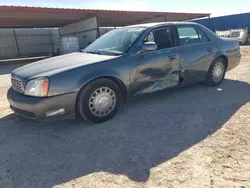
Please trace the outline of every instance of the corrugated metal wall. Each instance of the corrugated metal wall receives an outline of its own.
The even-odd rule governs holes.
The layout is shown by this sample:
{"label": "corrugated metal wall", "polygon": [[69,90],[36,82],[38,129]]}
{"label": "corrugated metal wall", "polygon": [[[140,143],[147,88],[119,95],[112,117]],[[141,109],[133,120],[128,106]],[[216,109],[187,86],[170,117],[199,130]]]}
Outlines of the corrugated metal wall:
{"label": "corrugated metal wall", "polygon": [[60,28],[60,35],[65,36],[77,36],[78,38],[80,50],[84,48],[94,41],[99,37],[99,33],[98,29],[97,18],[95,17],[89,19],[80,21],[72,24],[70,24]]}
{"label": "corrugated metal wall", "polygon": [[99,37],[98,34],[97,30],[91,30],[93,31],[89,31],[78,33],[77,33],[74,35],[78,37],[79,45],[80,49],[84,49],[87,46],[93,42]]}
{"label": "corrugated metal wall", "polygon": [[78,37],[79,46],[82,50],[84,48],[94,41],[99,37],[99,32],[97,22],[97,18],[95,17],[90,19],[74,23],[60,28],[60,32],[58,28],[20,29],[0,29],[0,59],[6,59],[11,58],[39,56],[57,54],[59,54],[60,40],[61,36],[74,36]]}
{"label": "corrugated metal wall", "polygon": [[18,50],[14,33],[14,30],[12,29],[0,29],[0,59],[10,58],[14,58],[19,56]]}
{"label": "corrugated metal wall", "polygon": [[52,28],[48,31],[50,31],[51,39],[52,37],[53,49],[54,47],[53,52],[55,54],[59,54],[60,39],[59,30],[58,28]]}
{"label": "corrugated metal wall", "polygon": [[15,29],[17,40],[18,45],[20,53],[20,56],[28,56],[31,54],[36,56],[37,55],[46,55],[50,53],[52,53],[53,49],[52,39],[51,37],[48,29]]}
{"label": "corrugated metal wall", "polygon": [[49,55],[57,52],[58,45],[59,35],[58,29],[0,29],[0,59],[12,58],[23,57],[28,57],[45,55]]}
{"label": "corrugated metal wall", "polygon": [[97,19],[98,18],[94,17],[86,20],[82,20],[78,22],[73,23],[62,27],[60,27],[60,35],[65,35],[77,33],[85,31],[93,30],[98,28],[97,23]]}
{"label": "corrugated metal wall", "polygon": [[[203,25],[207,27],[211,30],[215,32],[217,30],[223,31],[224,30],[237,29],[250,28],[250,13],[244,13],[246,14],[241,14],[225,16],[212,18],[196,20],[192,20],[192,22],[195,22]],[[248,31],[249,33],[250,35],[250,31]]]}

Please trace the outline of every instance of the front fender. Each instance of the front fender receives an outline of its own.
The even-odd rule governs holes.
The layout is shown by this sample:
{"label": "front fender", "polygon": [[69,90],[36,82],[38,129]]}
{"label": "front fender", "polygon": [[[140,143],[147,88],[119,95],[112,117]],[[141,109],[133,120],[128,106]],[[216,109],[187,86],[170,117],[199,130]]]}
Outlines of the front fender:
{"label": "front fender", "polygon": [[49,94],[50,96],[73,92],[79,92],[81,88],[85,86],[86,84],[95,79],[103,77],[111,77],[117,79],[118,79],[124,84],[127,89],[128,93],[130,90],[130,70],[129,63],[126,63],[126,61],[121,59],[118,61],[112,61],[96,63],[91,65],[80,67],[74,69],[59,73],[50,77],[49,76],[50,82],[50,87]]}
{"label": "front fender", "polygon": [[125,85],[127,89],[130,89],[130,85],[129,82],[121,78],[123,77],[118,73],[113,71],[111,73],[110,69],[109,71],[98,71],[89,73],[81,77],[80,81],[79,79],[78,85],[80,86],[79,89],[80,89],[90,82],[99,78],[106,77],[110,77],[121,81]]}
{"label": "front fender", "polygon": [[[118,62],[119,64],[105,64],[100,67],[99,66],[95,66],[85,67],[86,69],[79,79],[77,84],[79,87],[78,86],[78,91],[82,88],[87,84],[92,81],[99,78],[106,77],[112,78],[119,81],[120,82],[125,86],[128,93],[130,92],[130,69],[128,65],[128,64],[122,62]],[[125,66],[121,66],[122,63]]]}

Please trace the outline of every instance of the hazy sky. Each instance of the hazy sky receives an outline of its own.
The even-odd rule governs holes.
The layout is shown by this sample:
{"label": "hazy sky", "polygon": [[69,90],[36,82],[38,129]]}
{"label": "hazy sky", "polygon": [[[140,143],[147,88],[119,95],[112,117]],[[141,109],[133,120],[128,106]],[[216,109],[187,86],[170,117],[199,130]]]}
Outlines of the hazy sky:
{"label": "hazy sky", "polygon": [[180,12],[182,12],[212,13],[212,17],[217,16],[240,13],[250,12],[250,0],[79,0],[19,0],[0,0],[0,5],[32,6],[51,7],[68,8],[79,8],[100,9],[123,10],[129,10],[152,11]]}

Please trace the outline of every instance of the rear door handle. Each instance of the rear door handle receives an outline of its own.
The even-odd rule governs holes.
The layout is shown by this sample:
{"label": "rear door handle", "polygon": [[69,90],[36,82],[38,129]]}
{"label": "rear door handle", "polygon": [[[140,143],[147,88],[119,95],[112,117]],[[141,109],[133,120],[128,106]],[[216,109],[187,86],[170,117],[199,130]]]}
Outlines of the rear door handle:
{"label": "rear door handle", "polygon": [[176,59],[178,57],[175,55],[171,55],[169,56],[168,57],[169,61],[172,61]]}

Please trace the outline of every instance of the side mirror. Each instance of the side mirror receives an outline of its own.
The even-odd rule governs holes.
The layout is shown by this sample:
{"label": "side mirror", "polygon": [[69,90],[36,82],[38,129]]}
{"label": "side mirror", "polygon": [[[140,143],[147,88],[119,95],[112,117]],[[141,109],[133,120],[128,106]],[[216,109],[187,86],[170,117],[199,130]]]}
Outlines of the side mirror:
{"label": "side mirror", "polygon": [[154,42],[147,42],[142,45],[142,50],[145,52],[157,50],[157,44]]}

